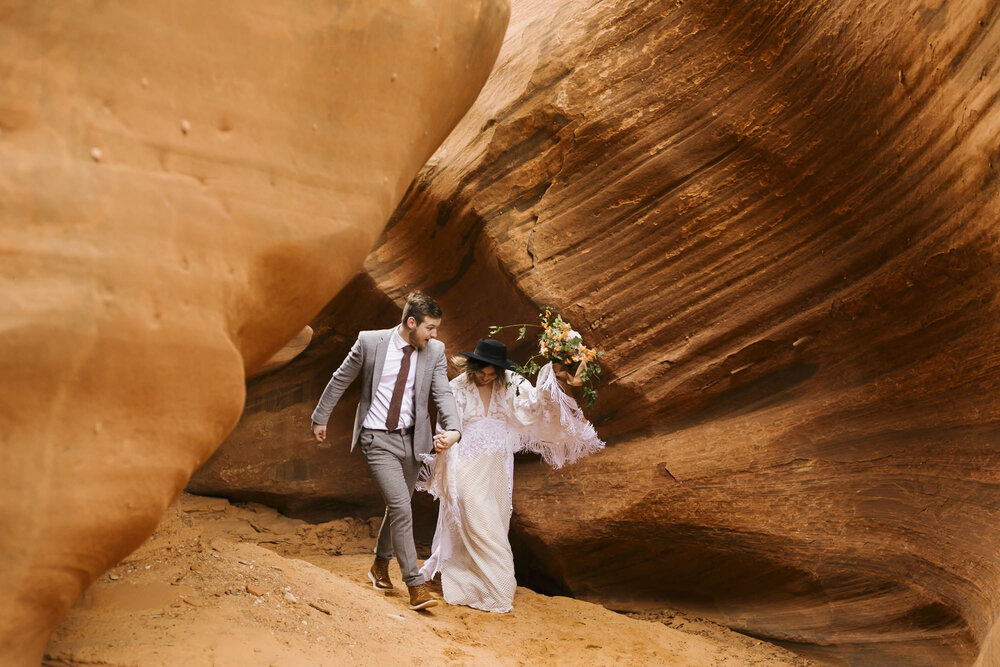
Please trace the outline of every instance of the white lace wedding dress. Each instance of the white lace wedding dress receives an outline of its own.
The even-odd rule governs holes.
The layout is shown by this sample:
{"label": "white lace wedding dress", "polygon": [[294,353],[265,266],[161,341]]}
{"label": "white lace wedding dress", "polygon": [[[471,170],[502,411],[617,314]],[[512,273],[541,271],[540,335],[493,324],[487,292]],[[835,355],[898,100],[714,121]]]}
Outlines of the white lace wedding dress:
{"label": "white lace wedding dress", "polygon": [[538,371],[537,388],[517,373],[506,371],[507,387],[495,386],[488,406],[484,406],[477,387],[463,374],[450,381],[462,422],[462,439],[453,447],[425,462],[418,488],[429,492],[441,501],[431,555],[420,570],[427,580],[441,573],[444,599],[449,603],[500,613],[510,612],[516,587],[513,558],[508,536],[512,508],[513,454],[518,451],[538,452],[545,462],[557,469],[605,446],[572,398],[561,390],[550,363]]}

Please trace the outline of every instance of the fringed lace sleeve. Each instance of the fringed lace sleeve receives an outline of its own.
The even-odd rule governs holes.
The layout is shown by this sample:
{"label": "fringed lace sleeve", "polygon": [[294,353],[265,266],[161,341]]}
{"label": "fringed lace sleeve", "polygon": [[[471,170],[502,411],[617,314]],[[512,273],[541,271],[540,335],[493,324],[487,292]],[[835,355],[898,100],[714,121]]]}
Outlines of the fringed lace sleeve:
{"label": "fringed lace sleeve", "polygon": [[602,449],[604,444],[573,398],[564,392],[557,380],[551,362],[538,371],[536,388],[519,376],[514,375],[510,390],[512,405],[508,420],[509,427],[520,435],[520,450],[539,453],[545,462],[556,469]]}

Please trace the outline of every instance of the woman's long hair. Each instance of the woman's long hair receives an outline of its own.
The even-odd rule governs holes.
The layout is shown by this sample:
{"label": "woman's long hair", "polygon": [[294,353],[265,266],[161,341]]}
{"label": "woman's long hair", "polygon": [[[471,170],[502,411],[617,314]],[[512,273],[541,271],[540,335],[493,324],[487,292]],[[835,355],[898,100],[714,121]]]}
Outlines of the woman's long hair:
{"label": "woman's long hair", "polygon": [[[462,355],[455,355],[450,358],[451,363],[457,368],[460,373],[464,372],[467,383],[473,384],[472,374],[483,369],[491,364],[486,363],[475,359],[468,358]],[[503,386],[506,380],[505,369],[494,365],[496,373],[495,385]]]}

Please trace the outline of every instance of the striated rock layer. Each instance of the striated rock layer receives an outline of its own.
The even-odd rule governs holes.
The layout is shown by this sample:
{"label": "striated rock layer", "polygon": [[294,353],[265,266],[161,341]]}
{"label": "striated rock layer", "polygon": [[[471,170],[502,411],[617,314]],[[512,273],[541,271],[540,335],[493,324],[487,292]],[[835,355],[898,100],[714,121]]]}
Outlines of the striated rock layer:
{"label": "striated rock layer", "polygon": [[0,11],[0,350],[0,585],[0,652],[9,664],[38,664],[47,636],[70,604],[95,577],[142,542],[196,469],[234,426],[242,409],[245,376],[283,347],[354,275],[413,176],[472,103],[496,58],[509,13],[504,0],[435,0],[414,6],[378,0],[361,3],[173,2],[134,7],[113,3],[13,2]]}
{"label": "striated rock layer", "polygon": [[436,293],[449,313],[446,336],[453,350],[469,345],[491,324],[528,321],[540,303],[560,307],[589,343],[604,349],[606,373],[594,417],[609,449],[561,473],[524,461],[516,469],[515,530],[523,579],[627,610],[679,604],[739,629],[861,664],[992,664],[1000,581],[998,284],[1000,21],[996,2],[939,0],[707,2],[517,0],[497,67],[475,106],[412,186],[366,268],[383,291],[396,300],[415,283]]}
{"label": "striated rock layer", "polygon": [[[414,183],[358,279],[328,310],[339,338],[251,385],[254,407],[204,476],[223,493],[227,474],[246,493],[273,492],[285,508],[325,502],[375,504],[359,458],[335,444],[329,453],[304,449],[309,410],[359,328],[389,325],[405,292],[417,285],[439,296],[446,313],[442,336],[453,351],[467,348],[493,324],[532,321],[538,303],[559,307],[592,344],[604,349],[605,377],[593,417],[609,448],[559,473],[522,459],[516,468],[514,533],[521,582],[635,611],[676,605],[808,653],[858,664],[995,664],[1000,563],[998,355],[998,92],[1000,88],[1000,17],[995,3],[974,0],[698,2],[514,0],[510,28],[495,69],[476,104]],[[347,399],[333,419],[344,442],[354,408]],[[254,431],[254,423],[291,435],[284,445]],[[262,454],[255,472],[240,451],[243,442]],[[268,393],[286,396],[267,414]],[[333,325],[315,321],[318,340]]]}

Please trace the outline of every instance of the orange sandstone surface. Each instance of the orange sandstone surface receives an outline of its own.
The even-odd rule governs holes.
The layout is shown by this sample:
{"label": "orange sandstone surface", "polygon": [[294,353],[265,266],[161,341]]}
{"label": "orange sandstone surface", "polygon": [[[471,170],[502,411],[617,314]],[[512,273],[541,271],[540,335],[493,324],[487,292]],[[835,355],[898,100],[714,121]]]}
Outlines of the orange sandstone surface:
{"label": "orange sandstone surface", "polygon": [[[555,306],[605,355],[601,395],[592,416],[609,448],[559,473],[526,459],[516,464],[513,538],[522,583],[638,613],[678,607],[823,660],[856,664],[997,664],[1000,567],[1000,403],[1000,302],[998,294],[1000,15],[995,4],[984,0],[694,2],[513,0],[510,26],[495,68],[476,104],[413,182],[360,275],[313,322],[315,345],[283,369],[250,383],[250,408],[228,442],[193,481],[197,491],[263,499],[290,512],[374,513],[379,507],[361,461],[338,445],[319,451],[307,441],[309,411],[359,329],[392,324],[404,293],[419,285],[439,298],[445,310],[443,337],[452,351],[469,349],[490,325],[532,321],[540,304]],[[345,440],[354,409],[348,398],[331,423],[332,440]],[[517,359],[526,359],[530,346],[508,338]]]}
{"label": "orange sandstone surface", "polygon": [[510,13],[505,0],[431,0],[414,4],[372,0],[361,3],[263,2],[66,3],[43,1],[5,3],[0,12],[0,360],[0,650],[6,664],[37,665],[51,630],[87,585],[143,542],[195,471],[234,427],[243,407],[245,377],[283,347],[355,275],[410,181],[473,102],[494,63]]}

